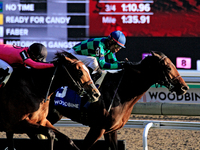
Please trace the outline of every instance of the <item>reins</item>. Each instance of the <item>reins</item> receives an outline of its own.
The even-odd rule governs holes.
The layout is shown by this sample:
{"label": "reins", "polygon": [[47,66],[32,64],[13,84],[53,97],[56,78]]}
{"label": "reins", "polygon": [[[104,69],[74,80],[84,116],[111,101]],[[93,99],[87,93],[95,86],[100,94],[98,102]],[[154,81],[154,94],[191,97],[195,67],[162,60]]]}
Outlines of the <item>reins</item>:
{"label": "reins", "polygon": [[[178,75],[179,76],[172,78],[174,79],[169,78],[165,71],[166,70],[163,70],[164,78],[165,78],[165,82],[167,82],[167,85],[165,85],[171,93],[174,87],[171,82],[175,82],[173,81],[177,79],[182,76]],[[163,56],[159,61],[160,64],[162,60],[163,62],[166,57],[167,59],[167,56]],[[156,88],[159,86],[155,84]],[[162,84],[161,82],[161,85],[164,85],[164,83]],[[160,84],[159,82],[158,84]]]}
{"label": "reins", "polygon": [[48,101],[47,100],[47,96],[48,97],[51,86],[56,73],[58,67],[57,65],[54,71],[53,75],[50,82],[49,87],[47,91],[46,96],[44,102]]}
{"label": "reins", "polygon": [[[73,82],[74,84],[79,90],[77,93],[80,97],[81,96],[87,92],[83,89],[85,88],[82,88],[80,84],[74,80],[74,79],[71,75],[67,68],[63,65],[62,66],[65,70],[70,78]],[[47,91],[46,96],[44,102],[48,101],[47,100],[47,96],[48,97],[51,86],[55,76],[58,66],[56,66],[55,70],[51,79],[48,90]],[[78,63],[80,61],[76,61],[74,64]]]}
{"label": "reins", "polygon": [[79,90],[77,93],[79,96],[84,96],[82,95],[86,93],[87,92],[83,89],[85,88],[82,88],[80,84],[73,79],[73,78],[66,67],[62,65],[62,66],[68,74],[71,79],[72,80],[74,84]]}
{"label": "reins", "polygon": [[109,113],[110,111],[114,101],[114,99],[117,93],[118,89],[120,85],[125,72],[125,70],[124,70],[119,82],[114,94],[110,105],[108,111]]}

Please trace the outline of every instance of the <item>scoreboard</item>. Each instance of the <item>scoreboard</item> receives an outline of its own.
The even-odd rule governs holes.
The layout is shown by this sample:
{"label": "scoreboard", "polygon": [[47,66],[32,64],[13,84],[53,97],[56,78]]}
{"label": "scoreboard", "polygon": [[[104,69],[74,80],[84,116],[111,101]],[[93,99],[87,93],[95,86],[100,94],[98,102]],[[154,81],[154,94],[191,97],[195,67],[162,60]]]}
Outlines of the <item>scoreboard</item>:
{"label": "scoreboard", "polygon": [[31,0],[5,0],[0,2],[1,7],[0,18],[0,39],[1,43],[12,44],[18,45],[23,47],[28,46],[35,42],[38,42],[44,44],[48,50],[65,49],[70,48],[82,40],[86,39],[88,36],[88,30],[89,26],[87,21],[88,15],[87,8],[89,4],[85,1],[69,1],[43,0],[39,1]]}
{"label": "scoreboard", "polygon": [[0,0],[0,43],[13,44],[24,47],[29,47],[32,43],[37,42],[44,44],[49,52],[53,52],[64,49],[69,49],[79,42],[92,37],[97,37],[108,36],[112,31],[119,30],[123,32],[126,35],[127,39],[126,49],[116,54],[119,60],[123,59],[127,56],[130,61],[140,61],[144,55],[148,55],[149,51],[161,51],[168,56],[179,69],[191,69],[200,70],[200,1],[198,0]]}
{"label": "scoreboard", "polygon": [[[127,36],[134,37],[192,37],[200,37],[200,2],[197,0],[135,0],[100,0],[98,1],[90,0],[90,35],[93,36],[99,35],[100,36],[105,35],[109,32],[113,30],[119,29],[126,33]],[[95,27],[100,29],[100,33],[98,30],[95,30]]]}
{"label": "scoreboard", "polygon": [[133,61],[140,61],[144,55],[149,54],[150,50],[157,51],[161,51],[165,54],[171,59],[178,69],[194,69],[200,71],[200,28],[200,0],[90,0],[89,10],[90,10],[89,14],[90,16],[89,23],[90,27],[89,30],[90,36],[107,36],[111,32],[115,30],[121,30],[127,37],[126,51],[121,51],[117,54],[118,58],[122,59],[126,57]]}

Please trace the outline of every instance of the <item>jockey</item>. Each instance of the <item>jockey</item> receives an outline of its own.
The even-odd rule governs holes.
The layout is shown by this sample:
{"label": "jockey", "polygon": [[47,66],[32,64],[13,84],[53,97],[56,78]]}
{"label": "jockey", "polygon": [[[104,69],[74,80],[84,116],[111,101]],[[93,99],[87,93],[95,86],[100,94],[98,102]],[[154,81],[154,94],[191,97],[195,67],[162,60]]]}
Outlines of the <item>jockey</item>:
{"label": "jockey", "polygon": [[[99,88],[107,72],[103,69],[121,69],[123,65],[123,63],[119,62],[116,57],[115,55],[121,48],[125,48],[126,38],[124,34],[120,31],[114,31],[107,37],[98,38],[94,38],[83,41],[74,46],[74,47],[67,52],[71,53],[80,60],[87,66],[91,73],[94,71],[96,71],[101,75],[97,81],[96,80],[95,85]],[[106,63],[106,58],[105,58],[106,56],[108,60]]]}
{"label": "jockey", "polygon": [[0,44],[0,87],[4,86],[6,84],[10,77],[12,72],[13,72],[13,68],[11,66],[14,64],[24,64],[26,67],[26,65],[36,69],[42,69],[54,67],[54,64],[52,63],[44,63],[46,60],[47,54],[47,50],[45,46],[39,43],[35,43],[28,47],[19,47],[11,45],[5,44]]}

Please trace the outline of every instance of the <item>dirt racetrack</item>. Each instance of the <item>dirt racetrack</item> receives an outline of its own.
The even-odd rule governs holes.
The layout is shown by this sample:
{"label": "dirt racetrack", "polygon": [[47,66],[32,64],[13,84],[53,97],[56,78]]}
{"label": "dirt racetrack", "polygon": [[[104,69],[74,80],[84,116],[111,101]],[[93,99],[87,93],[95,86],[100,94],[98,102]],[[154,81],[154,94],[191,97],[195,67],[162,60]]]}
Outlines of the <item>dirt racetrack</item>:
{"label": "dirt racetrack", "polygon": [[[200,131],[192,130],[178,130],[154,129],[150,129],[148,135],[148,146],[149,150],[196,150],[200,149]],[[126,149],[129,150],[141,150],[143,149],[142,140],[143,129],[135,128],[124,128],[118,131],[118,139],[127,141],[126,142]],[[173,121],[177,121],[196,122],[200,122],[200,117],[196,116],[167,116],[139,115],[131,115],[130,119],[137,120],[154,120]],[[70,137],[72,139],[83,139],[89,129],[88,127],[71,127],[67,128],[63,127],[59,127],[58,130]],[[15,138],[26,138],[28,137],[24,134],[17,134],[16,133]],[[0,138],[5,138],[5,134],[6,133],[2,132],[0,134]]]}

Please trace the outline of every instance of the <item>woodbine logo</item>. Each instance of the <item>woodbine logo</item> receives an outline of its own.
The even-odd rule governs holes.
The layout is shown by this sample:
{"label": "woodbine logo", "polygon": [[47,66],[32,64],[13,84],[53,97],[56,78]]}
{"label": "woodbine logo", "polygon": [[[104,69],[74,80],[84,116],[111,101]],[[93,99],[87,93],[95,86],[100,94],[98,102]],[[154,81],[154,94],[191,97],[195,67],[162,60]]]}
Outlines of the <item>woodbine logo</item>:
{"label": "woodbine logo", "polygon": [[177,95],[173,93],[174,94],[163,92],[148,92],[148,94],[151,100],[159,100],[163,101],[167,100],[174,101],[174,100],[179,101],[199,101],[200,99],[200,93],[196,93],[192,92],[191,93],[187,93],[184,95],[177,96]]}
{"label": "woodbine logo", "polygon": [[77,108],[78,109],[79,108],[79,104],[75,104],[70,102],[66,102],[61,100],[54,100],[55,105],[62,105],[64,107]]}
{"label": "woodbine logo", "polygon": [[169,103],[194,103],[192,104],[196,103],[200,104],[200,93],[199,88],[195,87],[194,88],[190,88],[185,95],[182,95],[178,96],[174,93],[169,93],[168,89],[166,88],[157,88],[151,87],[143,96],[139,101],[140,102],[152,102]]}

